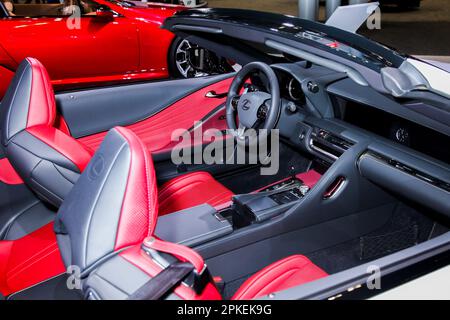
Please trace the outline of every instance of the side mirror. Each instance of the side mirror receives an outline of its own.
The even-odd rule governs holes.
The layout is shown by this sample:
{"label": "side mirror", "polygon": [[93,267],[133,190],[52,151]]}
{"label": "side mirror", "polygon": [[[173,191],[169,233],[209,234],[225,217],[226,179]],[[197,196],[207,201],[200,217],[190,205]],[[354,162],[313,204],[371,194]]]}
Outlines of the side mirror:
{"label": "side mirror", "polygon": [[110,10],[107,8],[101,8],[101,7],[96,10],[96,17],[101,18],[107,20],[112,20],[114,17],[114,12]]}

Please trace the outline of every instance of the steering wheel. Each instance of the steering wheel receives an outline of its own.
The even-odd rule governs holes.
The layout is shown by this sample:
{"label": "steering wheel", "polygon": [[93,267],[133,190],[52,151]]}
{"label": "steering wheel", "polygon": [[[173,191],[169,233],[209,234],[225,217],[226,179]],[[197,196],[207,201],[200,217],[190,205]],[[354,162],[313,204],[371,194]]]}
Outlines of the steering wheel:
{"label": "steering wheel", "polygon": [[[230,86],[226,102],[226,118],[228,127],[233,130],[233,134],[236,138],[237,143],[243,145],[248,145],[252,143],[265,142],[270,130],[274,129],[278,120],[280,111],[280,91],[277,76],[270,66],[265,63],[259,62],[251,62],[243,67],[237,74]],[[251,74],[258,71],[262,73],[267,77],[269,84],[269,93],[261,91],[247,92],[241,95],[240,92],[245,82]],[[246,131],[251,128],[259,131],[258,139],[246,139]],[[261,131],[257,129],[266,129]],[[236,114],[238,119],[236,122]]]}

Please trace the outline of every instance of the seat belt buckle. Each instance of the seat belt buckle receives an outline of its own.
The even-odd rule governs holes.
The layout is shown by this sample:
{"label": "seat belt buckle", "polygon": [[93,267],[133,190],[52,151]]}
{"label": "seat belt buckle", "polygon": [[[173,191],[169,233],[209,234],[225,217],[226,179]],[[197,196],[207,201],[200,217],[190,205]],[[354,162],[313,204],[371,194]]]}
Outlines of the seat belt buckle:
{"label": "seat belt buckle", "polygon": [[205,263],[204,267],[200,273],[196,272],[195,270],[190,273],[183,283],[190,287],[194,290],[197,295],[199,295],[203,292],[207,285],[211,283],[211,284],[215,285],[215,283],[208,269],[206,264]]}

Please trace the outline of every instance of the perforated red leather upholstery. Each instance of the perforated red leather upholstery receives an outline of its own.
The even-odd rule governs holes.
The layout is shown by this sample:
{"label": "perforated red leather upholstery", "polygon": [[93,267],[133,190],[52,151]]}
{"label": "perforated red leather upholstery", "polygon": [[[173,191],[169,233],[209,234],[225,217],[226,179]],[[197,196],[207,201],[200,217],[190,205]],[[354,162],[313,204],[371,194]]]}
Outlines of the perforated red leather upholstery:
{"label": "perforated red leather upholstery", "polygon": [[39,229],[24,237],[14,241],[0,241],[0,292],[5,296],[36,284],[40,282],[65,272],[65,268],[61,258],[53,229],[53,224],[51,223]]}
{"label": "perforated red leather upholstery", "polygon": [[189,174],[180,176],[171,180],[163,185],[160,189],[159,194],[159,214],[163,215],[191,207],[206,203],[214,207],[231,202],[231,199],[234,194],[229,190],[217,181],[207,172],[195,172]]}
{"label": "perforated red leather upholstery", "polygon": [[[131,185],[127,184],[121,215],[126,214],[126,224],[134,223],[140,221],[142,217],[147,217],[149,223],[141,222],[144,226],[148,226],[148,236],[144,241],[119,253],[119,257],[106,263],[112,263],[107,268],[109,275],[114,268],[114,263],[124,264],[131,264],[152,279],[162,271],[164,263],[156,259],[164,259],[161,254],[171,255],[181,261],[191,263],[198,274],[204,272],[205,264],[203,258],[191,248],[156,238],[153,233],[156,226],[157,205],[155,200],[147,201],[140,201],[135,198],[129,204],[138,207],[131,210],[125,205],[128,191],[131,198],[136,195],[127,188]],[[328,275],[304,256],[296,255],[279,261],[265,268],[248,279],[235,295],[233,299],[251,299],[318,279]],[[152,174],[153,168],[151,161],[143,161],[146,151],[135,135],[126,129],[116,127],[115,131],[127,138],[131,151],[140,155],[136,162],[136,156],[131,156],[130,169],[134,171],[133,186],[138,190],[146,187],[154,192],[141,192],[148,196],[156,194],[156,180]],[[173,293],[182,299],[191,300],[202,300],[221,299],[221,296],[214,284],[210,281],[201,293],[196,293],[192,288],[182,284],[174,289]],[[88,188],[95,188],[84,173],[75,187],[75,191],[67,199],[61,210],[65,211],[65,205],[70,206],[70,202],[82,203],[82,210],[88,200],[84,200],[84,194]],[[180,177],[166,184],[160,194],[159,199],[174,186],[176,190],[185,190],[177,184],[183,184],[185,179],[192,177],[193,188],[197,187],[194,182],[198,180],[201,186],[208,180],[213,179],[203,173],[200,173],[186,177]],[[104,280],[100,266],[93,277],[98,276],[97,280],[89,281],[88,289],[98,297],[111,290],[103,288],[98,284],[107,282],[107,288],[114,284],[114,279]],[[72,227],[64,228],[79,233],[79,227],[83,228],[83,222],[77,223],[72,218]],[[90,203],[89,207],[95,207],[91,215],[102,215],[102,209],[98,207],[97,203]],[[129,232],[124,238],[128,246],[138,238]],[[121,185],[118,181],[107,177],[106,181]],[[100,154],[105,153],[104,149],[108,146],[105,142],[100,149]],[[107,222],[103,229],[116,222],[112,220]],[[122,228],[122,217],[116,228]],[[82,220],[98,220],[93,218],[82,217]],[[105,160],[106,168],[102,171],[108,171],[108,160]],[[78,199],[71,196],[79,191]],[[74,216],[69,212],[65,212],[66,217]],[[108,134],[110,141],[114,131]],[[127,277],[127,274],[120,274],[120,277]],[[129,274],[130,279],[134,278],[134,274]],[[129,268],[130,273],[137,269]],[[113,167],[120,166],[116,162]],[[90,164],[87,170],[91,167],[96,165]],[[97,238],[93,233],[93,241]],[[143,247],[150,250],[144,252]],[[142,238],[142,232],[137,232]],[[134,241],[128,241],[129,236]],[[77,253],[72,252],[72,256],[77,255]],[[87,244],[87,248],[94,244]],[[109,212],[110,217],[115,215]],[[101,189],[109,187],[105,185]],[[188,189],[190,184],[185,185]]]}
{"label": "perforated red leather upholstery", "polygon": [[130,150],[131,156],[128,177],[119,219],[118,224],[114,250],[119,250],[133,243],[138,243],[148,235],[153,233],[158,215],[158,195],[155,172],[152,159],[142,141],[132,132],[124,128],[116,127],[115,130],[127,140]]}
{"label": "perforated red leather upholstery", "polygon": [[235,294],[232,299],[235,300],[247,300],[252,299],[299,285],[316,280],[323,277],[327,276],[327,273],[314,264],[307,258],[301,255],[294,255],[273,263],[255,274],[244,283]]}
{"label": "perforated red leather upholstery", "polygon": [[[114,128],[106,137],[98,152],[93,158],[62,205],[55,220],[54,230],[50,224],[21,239],[14,241],[0,241],[0,292],[5,295],[16,292],[64,272],[66,266],[77,265],[83,273],[98,269],[104,262],[111,261],[105,257],[120,257],[152,278],[162,271],[163,267],[142,250],[142,246],[160,254],[172,255],[181,261],[191,263],[198,274],[204,273],[205,267],[204,259],[191,248],[157,239],[153,234],[157,223],[158,207],[156,178],[152,160],[142,142],[129,130],[122,128]],[[233,299],[251,299],[317,279],[326,276],[325,272],[313,264],[305,256],[293,256],[270,265],[250,278],[235,295]],[[193,300],[222,299],[213,282],[208,282],[202,292],[196,293],[192,288],[182,284],[174,289],[174,293],[182,299]],[[126,273],[116,273],[121,277],[127,277]]]}

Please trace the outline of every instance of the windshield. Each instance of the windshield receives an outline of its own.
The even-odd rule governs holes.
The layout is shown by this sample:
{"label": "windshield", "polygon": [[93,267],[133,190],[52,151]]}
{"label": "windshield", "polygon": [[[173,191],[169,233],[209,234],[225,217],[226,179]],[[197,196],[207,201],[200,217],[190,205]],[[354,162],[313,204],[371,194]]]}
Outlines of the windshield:
{"label": "windshield", "polygon": [[344,43],[331,38],[321,34],[309,31],[298,32],[295,36],[300,38],[309,40],[314,42],[318,45],[330,51],[333,51],[337,54],[342,56],[343,55],[353,60],[357,60],[360,64],[370,64],[374,67],[381,68],[387,66],[392,66],[392,63],[374,53],[368,51],[355,48]]}
{"label": "windshield", "polygon": [[210,25],[212,24],[226,28],[223,34],[236,39],[240,39],[245,42],[253,41],[264,43],[259,37],[251,38],[245,34],[238,33],[236,28],[233,33],[228,33],[228,26],[268,33],[289,40],[294,40],[304,44],[333,54],[365,66],[379,72],[382,67],[398,67],[405,61],[406,56],[392,49],[354,33],[316,22],[289,16],[248,10],[230,9],[197,9],[178,12],[173,19],[169,18],[166,23],[171,20],[191,25],[195,23],[202,26],[206,19]]}

